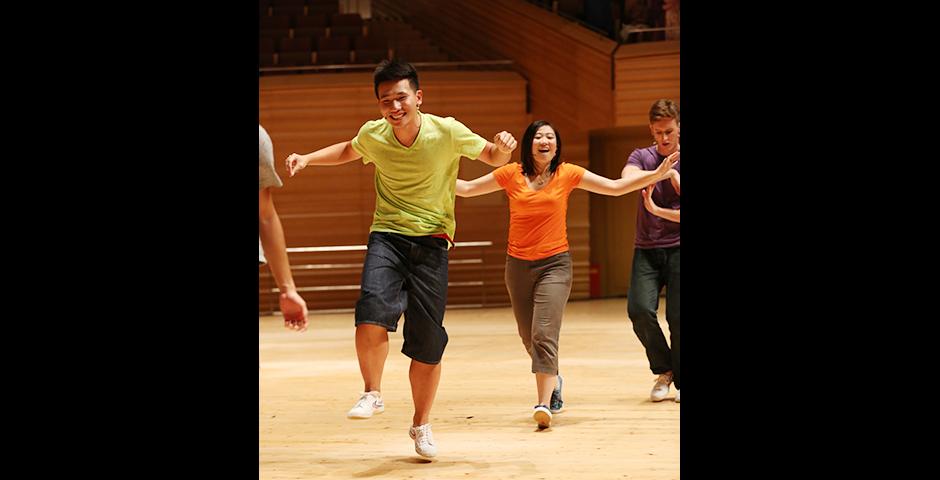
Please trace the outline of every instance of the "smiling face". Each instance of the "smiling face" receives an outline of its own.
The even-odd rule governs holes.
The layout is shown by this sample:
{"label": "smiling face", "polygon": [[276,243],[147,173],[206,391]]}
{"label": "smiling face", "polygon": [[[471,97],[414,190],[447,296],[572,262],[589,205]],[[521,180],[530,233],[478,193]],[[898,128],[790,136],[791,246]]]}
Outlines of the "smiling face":
{"label": "smiling face", "polygon": [[421,105],[423,93],[421,89],[413,90],[408,78],[396,81],[388,81],[380,83],[378,87],[378,103],[382,117],[391,124],[394,129],[398,129],[413,125],[418,126],[417,113],[417,108]]}
{"label": "smiling face", "polygon": [[555,156],[557,148],[556,134],[553,128],[549,125],[542,125],[536,132],[533,138],[532,145],[532,154],[534,159],[540,170],[549,164]]}

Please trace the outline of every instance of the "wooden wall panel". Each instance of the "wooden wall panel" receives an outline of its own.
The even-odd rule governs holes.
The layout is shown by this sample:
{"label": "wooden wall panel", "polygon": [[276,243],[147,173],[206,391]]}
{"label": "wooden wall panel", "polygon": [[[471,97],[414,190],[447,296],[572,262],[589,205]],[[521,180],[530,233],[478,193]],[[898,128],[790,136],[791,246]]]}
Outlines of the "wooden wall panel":
{"label": "wooden wall panel", "polygon": [[629,44],[620,46],[615,55],[615,114],[617,126],[634,126],[649,125],[648,114],[650,106],[656,99],[669,98],[681,104],[680,95],[680,54],[678,41]]}
{"label": "wooden wall panel", "polygon": [[[486,57],[512,59],[529,82],[531,107],[534,118],[547,117],[554,123],[565,124],[585,130],[610,126],[613,120],[611,78],[611,56],[617,44],[612,40],[592,32],[558,16],[521,0],[494,1],[490,0],[464,0],[460,2],[440,2],[433,0],[411,0],[407,2],[382,2],[395,5],[394,10],[437,43],[460,59],[472,59],[477,51],[491,52]],[[376,12],[383,11],[384,7],[373,5]]]}

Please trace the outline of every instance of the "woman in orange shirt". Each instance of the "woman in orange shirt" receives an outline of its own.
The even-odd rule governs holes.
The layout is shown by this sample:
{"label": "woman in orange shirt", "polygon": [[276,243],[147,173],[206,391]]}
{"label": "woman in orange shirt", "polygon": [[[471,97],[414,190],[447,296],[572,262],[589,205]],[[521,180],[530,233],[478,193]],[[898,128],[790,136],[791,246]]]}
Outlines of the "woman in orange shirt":
{"label": "woman in orange shirt", "polygon": [[619,196],[674,176],[672,166],[679,153],[666,158],[656,170],[630,172],[627,177],[613,180],[595,174],[577,165],[561,162],[561,138],[548,121],[540,120],[532,123],[525,132],[521,146],[522,163],[510,163],[472,181],[456,180],[456,195],[470,198],[504,189],[509,199],[510,219],[505,279],[521,339],[532,360],[532,372],[536,377],[538,403],[534,408],[533,417],[541,429],[550,426],[552,414],[562,410],[563,404],[561,393],[563,379],[558,373],[558,342],[562,316],[571,289],[572,269],[566,230],[566,212],[570,192],[575,188],[606,195]]}

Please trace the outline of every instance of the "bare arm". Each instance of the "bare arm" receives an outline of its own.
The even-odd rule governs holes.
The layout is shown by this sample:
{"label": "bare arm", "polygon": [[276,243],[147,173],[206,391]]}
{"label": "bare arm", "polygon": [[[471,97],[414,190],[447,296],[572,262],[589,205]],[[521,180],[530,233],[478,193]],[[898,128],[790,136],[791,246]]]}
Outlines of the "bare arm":
{"label": "bare arm", "polygon": [[623,169],[621,178],[616,180],[609,179],[595,174],[586,170],[577,187],[595,193],[614,196],[622,195],[640,189],[669,177],[678,153],[666,157],[656,170],[646,171],[634,165],[628,165]]}
{"label": "bare arm", "polygon": [[286,250],[286,244],[282,225],[276,212],[270,188],[264,188],[259,191],[259,231],[264,252],[273,276],[281,293],[279,299],[280,307],[285,319],[285,327],[300,331],[305,330],[307,325],[307,309],[306,302],[297,292],[291,272]]}
{"label": "bare arm", "polygon": [[503,131],[494,136],[494,143],[487,142],[486,146],[477,159],[492,166],[497,167],[504,165],[510,160],[512,152],[519,144],[510,133]]}
{"label": "bare arm", "polygon": [[680,223],[680,209],[668,209],[660,207],[654,203],[651,197],[651,187],[642,189],[642,193],[644,200],[644,206],[652,214],[673,222]]}
{"label": "bare arm", "polygon": [[670,182],[677,193],[680,193],[680,175],[678,171],[674,170],[670,170],[669,175]]}
{"label": "bare arm", "polygon": [[462,197],[474,197],[494,192],[502,189],[492,172],[486,175],[470,181],[466,181],[459,179],[456,180],[456,195]]}
{"label": "bare arm", "polygon": [[317,165],[324,166],[345,164],[363,157],[351,147],[351,141],[344,141],[304,155],[293,153],[286,160],[287,168],[291,176],[308,165]]}

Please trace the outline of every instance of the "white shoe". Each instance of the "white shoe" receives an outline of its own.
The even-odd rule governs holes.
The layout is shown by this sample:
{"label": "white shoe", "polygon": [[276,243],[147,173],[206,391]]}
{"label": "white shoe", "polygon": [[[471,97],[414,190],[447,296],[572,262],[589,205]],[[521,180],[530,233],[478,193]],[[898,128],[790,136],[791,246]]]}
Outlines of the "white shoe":
{"label": "white shoe", "polygon": [[384,412],[384,404],[379,391],[372,391],[363,393],[352,409],[347,413],[347,417],[351,419],[366,419],[371,417],[372,415]]}
{"label": "white shoe", "polygon": [[651,401],[656,402],[664,400],[669,393],[670,385],[672,382],[672,372],[659,375],[653,388],[650,395]]}
{"label": "white shoe", "polygon": [[551,427],[552,413],[548,407],[544,405],[536,405],[534,408],[533,417],[537,423],[540,429]]}
{"label": "white shoe", "polygon": [[435,457],[437,453],[437,449],[431,430],[431,424],[428,423],[417,427],[413,426],[409,428],[409,436],[415,441],[415,451],[420,455],[427,458]]}
{"label": "white shoe", "polygon": [[675,398],[675,402],[678,403],[680,403],[680,394],[681,390],[677,390],[677,394]]}

